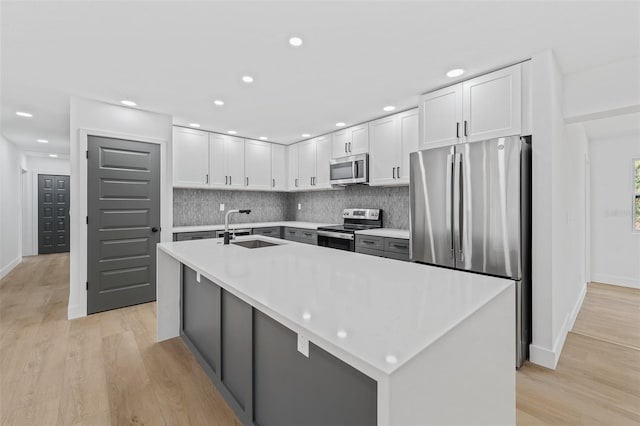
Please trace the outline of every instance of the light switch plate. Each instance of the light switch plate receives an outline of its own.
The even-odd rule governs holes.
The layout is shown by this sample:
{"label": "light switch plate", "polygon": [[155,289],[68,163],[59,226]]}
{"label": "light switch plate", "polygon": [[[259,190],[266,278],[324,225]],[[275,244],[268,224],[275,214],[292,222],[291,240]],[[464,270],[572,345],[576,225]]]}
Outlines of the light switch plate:
{"label": "light switch plate", "polygon": [[301,203],[298,203],[298,210],[301,210]]}
{"label": "light switch plate", "polygon": [[306,337],[300,334],[298,334],[297,339],[297,350],[306,357],[308,358],[309,356],[309,339]]}
{"label": "light switch plate", "polygon": [[219,208],[220,211],[225,211],[225,205],[224,203],[220,203]]}

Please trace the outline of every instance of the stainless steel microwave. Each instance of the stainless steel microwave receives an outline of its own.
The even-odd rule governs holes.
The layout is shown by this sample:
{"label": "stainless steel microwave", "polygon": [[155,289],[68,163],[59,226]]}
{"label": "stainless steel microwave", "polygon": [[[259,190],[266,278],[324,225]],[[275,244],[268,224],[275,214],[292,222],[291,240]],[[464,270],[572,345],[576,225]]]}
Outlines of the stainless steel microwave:
{"label": "stainless steel microwave", "polygon": [[333,185],[344,186],[344,185],[368,183],[368,154],[360,154],[351,156],[334,159],[330,160],[330,183]]}

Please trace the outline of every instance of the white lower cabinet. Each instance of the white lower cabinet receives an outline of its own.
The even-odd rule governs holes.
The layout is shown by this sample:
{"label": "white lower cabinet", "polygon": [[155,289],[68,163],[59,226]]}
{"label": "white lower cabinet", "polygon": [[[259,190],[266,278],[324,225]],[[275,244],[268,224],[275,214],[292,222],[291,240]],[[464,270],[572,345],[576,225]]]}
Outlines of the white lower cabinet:
{"label": "white lower cabinet", "polygon": [[263,190],[267,190],[271,189],[273,185],[272,176],[272,155],[271,148],[272,144],[265,142],[246,139],[245,144],[244,166],[245,172],[245,187],[248,189]]}
{"label": "white lower cabinet", "polygon": [[369,128],[370,136],[369,181],[370,186],[384,186],[405,185],[409,184],[409,157],[410,153],[418,150],[418,109],[414,109],[370,122]]}
{"label": "white lower cabinet", "polygon": [[271,170],[272,176],[271,189],[279,191],[283,191],[287,190],[287,171],[288,167],[287,160],[287,147],[282,145],[272,144],[271,149]]}
{"label": "white lower cabinet", "polygon": [[173,186],[178,187],[183,187],[206,188],[209,184],[209,133],[197,130],[178,127],[173,127]]}

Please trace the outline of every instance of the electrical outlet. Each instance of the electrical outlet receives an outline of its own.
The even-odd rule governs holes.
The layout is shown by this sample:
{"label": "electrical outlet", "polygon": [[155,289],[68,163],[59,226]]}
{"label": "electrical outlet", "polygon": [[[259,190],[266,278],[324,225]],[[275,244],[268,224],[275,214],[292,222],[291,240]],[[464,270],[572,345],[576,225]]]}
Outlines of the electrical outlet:
{"label": "electrical outlet", "polygon": [[297,350],[306,357],[308,358],[309,356],[309,339],[306,337],[300,334],[298,334],[297,339]]}
{"label": "electrical outlet", "polygon": [[298,203],[298,210],[301,210],[301,203]]}
{"label": "electrical outlet", "polygon": [[219,210],[221,211],[225,211],[225,204],[223,203],[222,202],[219,206]]}

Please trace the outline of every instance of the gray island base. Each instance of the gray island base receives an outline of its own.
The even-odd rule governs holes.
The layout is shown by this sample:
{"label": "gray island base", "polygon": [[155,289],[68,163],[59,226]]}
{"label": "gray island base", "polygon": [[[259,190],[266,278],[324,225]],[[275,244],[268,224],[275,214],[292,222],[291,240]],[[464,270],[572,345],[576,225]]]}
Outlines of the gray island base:
{"label": "gray island base", "polygon": [[265,426],[300,425],[515,424],[515,381],[514,286],[511,281],[323,248],[264,237],[249,236],[237,238],[276,242],[278,246],[250,249],[236,245],[223,246],[218,239],[158,244],[158,341],[180,336],[243,424]]}

